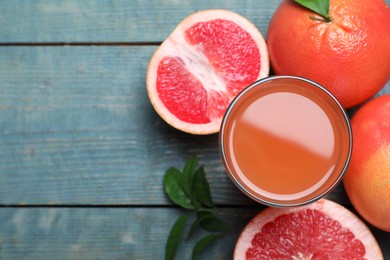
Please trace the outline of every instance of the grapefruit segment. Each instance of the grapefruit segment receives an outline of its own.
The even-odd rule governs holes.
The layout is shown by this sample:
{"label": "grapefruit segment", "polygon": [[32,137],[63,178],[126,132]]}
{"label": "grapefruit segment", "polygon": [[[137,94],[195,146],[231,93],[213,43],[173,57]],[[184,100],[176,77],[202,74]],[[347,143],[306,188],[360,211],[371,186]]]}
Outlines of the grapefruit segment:
{"label": "grapefruit segment", "polygon": [[[202,86],[201,82],[187,70],[186,70],[182,61],[177,57],[172,57],[168,56],[168,57],[163,58],[158,67],[157,92],[160,99],[171,113],[175,114],[179,119],[191,123],[209,123],[210,119],[206,116],[207,92]],[[171,83],[175,81],[175,85]]]}
{"label": "grapefruit segment", "polygon": [[245,18],[235,13],[224,10],[206,10],[191,15],[182,21],[156,51],[150,61],[147,73],[146,84],[149,98],[156,111],[167,123],[180,130],[194,134],[209,134],[218,132],[223,115],[231,100],[244,88],[258,79],[268,76],[269,70],[269,63],[267,47],[263,37],[254,25]]}
{"label": "grapefruit segment", "polygon": [[304,207],[288,208],[269,208],[259,213],[245,228],[242,232],[237,242],[234,254],[234,259],[384,259],[381,251],[373,235],[363,222],[348,210],[332,201],[324,199]]}

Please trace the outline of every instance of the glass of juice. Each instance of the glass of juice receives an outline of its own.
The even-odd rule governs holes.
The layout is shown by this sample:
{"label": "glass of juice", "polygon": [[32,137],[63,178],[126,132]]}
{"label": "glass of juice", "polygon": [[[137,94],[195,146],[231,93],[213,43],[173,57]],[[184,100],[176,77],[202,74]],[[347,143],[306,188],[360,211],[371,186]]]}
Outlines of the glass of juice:
{"label": "glass of juice", "polygon": [[349,163],[352,146],[352,135],[348,117],[341,105],[331,93],[317,83],[301,77],[289,76],[271,76],[257,81],[241,92],[232,102],[228,108],[222,122],[219,139],[221,155],[227,174],[242,191],[251,198],[263,204],[276,207],[295,206],[304,205],[315,201],[326,195],[340,182]]}

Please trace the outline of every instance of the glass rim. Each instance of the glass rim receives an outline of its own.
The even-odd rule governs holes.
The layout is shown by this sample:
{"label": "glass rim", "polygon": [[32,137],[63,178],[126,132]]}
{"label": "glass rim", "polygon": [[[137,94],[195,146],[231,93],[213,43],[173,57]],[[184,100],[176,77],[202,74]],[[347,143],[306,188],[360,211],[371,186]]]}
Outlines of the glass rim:
{"label": "glass rim", "polygon": [[[245,194],[252,199],[266,206],[279,207],[292,207],[303,206],[314,202],[324,197],[332,191],[342,180],[349,165],[352,153],[353,139],[352,134],[352,130],[348,115],[340,103],[334,95],[324,87],[310,79],[298,76],[286,75],[278,75],[274,76],[270,76],[257,80],[242,90],[232,101],[229,105],[222,119],[219,134],[219,149],[223,164],[227,174],[234,184]],[[264,83],[274,80],[280,79],[290,79],[304,82],[318,88],[336,104],[336,110],[340,110],[342,119],[346,126],[348,131],[347,137],[348,135],[349,144],[347,156],[342,169],[335,180],[321,193],[308,199],[296,203],[286,200],[286,203],[268,200],[256,195],[256,193],[245,187],[241,182],[233,173],[235,170],[230,167],[227,162],[227,157],[224,148],[225,141],[224,143],[225,128],[229,117],[237,102],[251,90]]]}

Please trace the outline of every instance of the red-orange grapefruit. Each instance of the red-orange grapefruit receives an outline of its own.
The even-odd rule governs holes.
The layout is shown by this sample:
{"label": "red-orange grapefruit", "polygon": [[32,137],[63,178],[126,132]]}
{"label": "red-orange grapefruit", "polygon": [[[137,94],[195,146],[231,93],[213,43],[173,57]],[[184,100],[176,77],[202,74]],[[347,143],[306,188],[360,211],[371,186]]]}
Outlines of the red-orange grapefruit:
{"label": "red-orange grapefruit", "polygon": [[263,37],[256,27],[245,18],[235,13],[224,10],[206,10],[192,14],[181,22],[155,52],[148,66],[146,81],[148,95],[153,106],[159,115],[169,124],[178,129],[188,133],[197,134],[211,134],[219,131],[221,120],[230,101],[244,88],[258,79],[267,76],[269,72],[269,61],[267,48]]}
{"label": "red-orange grapefruit", "polygon": [[347,193],[353,205],[363,218],[375,226],[390,233],[390,94],[385,94],[370,101],[362,106],[353,117],[351,121],[354,142],[350,164],[348,169],[344,177],[344,185]]}
{"label": "red-orange grapefruit", "polygon": [[234,255],[234,259],[239,260],[245,259],[249,260],[260,259],[350,259],[383,259],[382,253],[373,235],[364,223],[356,216],[347,209],[336,203],[325,199],[321,200],[303,207],[287,208],[268,208],[259,213],[243,230],[236,244]]}
{"label": "red-orange grapefruit", "polygon": [[269,25],[267,41],[272,68],[276,74],[289,74],[306,77],[313,80],[322,85],[335,95],[344,108],[350,108],[368,99],[381,89],[390,78],[390,10],[384,0],[331,0],[329,14],[331,22],[321,21],[322,17],[290,0],[284,0],[279,7],[272,18]]}

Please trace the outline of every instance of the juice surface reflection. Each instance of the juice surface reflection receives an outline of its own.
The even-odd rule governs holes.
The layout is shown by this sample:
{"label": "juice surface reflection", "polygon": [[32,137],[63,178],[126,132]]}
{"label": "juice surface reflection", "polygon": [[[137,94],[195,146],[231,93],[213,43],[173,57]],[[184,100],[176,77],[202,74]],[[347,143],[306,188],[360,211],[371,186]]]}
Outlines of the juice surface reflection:
{"label": "juice surface reflection", "polygon": [[310,92],[303,86],[297,86],[289,84],[269,84],[258,90],[253,90],[242,97],[231,110],[225,126],[223,141],[226,158],[226,163],[231,171],[232,177],[237,180],[242,188],[259,197],[263,197],[270,201],[281,201],[286,200],[295,202],[317,196],[322,193],[338,179],[347,161],[350,142],[346,123],[339,119],[344,116],[342,111],[335,109],[332,103],[322,97],[323,93],[318,91]]}

